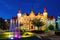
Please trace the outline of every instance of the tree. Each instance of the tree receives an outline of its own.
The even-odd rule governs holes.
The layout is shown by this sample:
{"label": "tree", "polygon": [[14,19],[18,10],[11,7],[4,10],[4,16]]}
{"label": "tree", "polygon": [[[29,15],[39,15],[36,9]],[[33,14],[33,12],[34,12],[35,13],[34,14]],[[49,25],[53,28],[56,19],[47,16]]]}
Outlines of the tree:
{"label": "tree", "polygon": [[49,30],[54,30],[54,26],[51,24],[48,26]]}
{"label": "tree", "polygon": [[38,19],[36,18],[32,20],[32,24],[37,27],[38,27],[38,29],[39,31],[39,27],[43,26],[45,24],[40,20],[42,19]]}
{"label": "tree", "polygon": [[49,31],[49,29],[50,28],[46,27],[45,31]]}

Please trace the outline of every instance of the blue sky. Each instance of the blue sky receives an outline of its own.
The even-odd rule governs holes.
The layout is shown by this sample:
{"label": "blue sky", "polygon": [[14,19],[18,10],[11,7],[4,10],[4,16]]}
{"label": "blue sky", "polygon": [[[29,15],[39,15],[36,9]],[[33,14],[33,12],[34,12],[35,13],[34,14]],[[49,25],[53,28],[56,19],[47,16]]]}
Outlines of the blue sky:
{"label": "blue sky", "polygon": [[[5,19],[9,19],[17,15],[17,11],[19,7],[20,8],[22,13],[26,12],[27,13],[28,13],[33,9],[35,13],[40,12],[38,11],[43,12],[44,7],[48,8],[47,9],[47,11],[49,16],[54,16],[56,19],[59,14],[60,16],[60,0],[0,0],[0,17],[3,17]],[[32,6],[33,6],[33,7],[32,8]]]}

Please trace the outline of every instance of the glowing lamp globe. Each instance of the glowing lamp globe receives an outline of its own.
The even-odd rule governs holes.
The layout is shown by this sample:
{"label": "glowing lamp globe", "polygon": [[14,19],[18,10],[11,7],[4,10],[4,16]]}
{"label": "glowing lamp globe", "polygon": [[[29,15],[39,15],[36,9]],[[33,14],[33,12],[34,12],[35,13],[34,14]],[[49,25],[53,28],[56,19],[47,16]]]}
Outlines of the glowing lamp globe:
{"label": "glowing lamp globe", "polygon": [[21,17],[21,13],[18,13],[18,17]]}

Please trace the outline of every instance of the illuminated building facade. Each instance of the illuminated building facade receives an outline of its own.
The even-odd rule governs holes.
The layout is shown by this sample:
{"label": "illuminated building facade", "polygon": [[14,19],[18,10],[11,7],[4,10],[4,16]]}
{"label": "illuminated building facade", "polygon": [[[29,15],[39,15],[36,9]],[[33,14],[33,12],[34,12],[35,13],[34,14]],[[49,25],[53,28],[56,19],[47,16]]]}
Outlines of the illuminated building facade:
{"label": "illuminated building facade", "polygon": [[4,26],[6,30],[9,30],[10,23],[10,19],[5,19],[4,22]]}
{"label": "illuminated building facade", "polygon": [[11,20],[7,19],[0,18],[0,29],[7,30],[9,29],[10,21]]}
{"label": "illuminated building facade", "polygon": [[59,31],[60,29],[60,16],[58,16],[58,18],[56,22],[57,22],[58,27],[57,27]]}
{"label": "illuminated building facade", "polygon": [[49,27],[49,25],[53,25],[55,30],[56,28],[56,21],[54,17],[55,16],[48,16],[46,23],[46,26]]}
{"label": "illuminated building facade", "polygon": [[[19,23],[23,24],[20,28],[23,30],[27,30],[25,31],[29,30],[28,31],[34,30],[38,30],[38,28],[33,25],[32,26],[31,20],[35,19],[36,18],[40,18],[41,20],[42,21],[43,21],[45,25],[40,28],[42,30],[44,30],[45,29],[47,25],[46,24],[48,18],[48,14],[46,10],[46,8],[44,8],[44,12],[42,13],[38,12],[36,15],[36,12],[35,14],[33,10],[28,14],[24,13],[23,15],[20,11],[20,8],[18,11],[17,17],[12,18],[17,21],[15,22],[19,21],[18,25],[19,24],[21,24]],[[50,20],[55,22],[53,17],[53,20]]]}

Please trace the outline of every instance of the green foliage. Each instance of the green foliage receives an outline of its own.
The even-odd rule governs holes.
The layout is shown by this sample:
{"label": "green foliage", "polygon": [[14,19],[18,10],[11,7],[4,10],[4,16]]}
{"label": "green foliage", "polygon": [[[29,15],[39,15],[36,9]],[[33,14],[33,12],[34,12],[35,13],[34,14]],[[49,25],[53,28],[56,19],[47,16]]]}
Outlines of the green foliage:
{"label": "green foliage", "polygon": [[54,30],[54,27],[51,23],[48,28],[50,29],[48,30]]}
{"label": "green foliage", "polygon": [[49,29],[50,28],[46,27],[45,31],[49,31]]}
{"label": "green foliage", "polygon": [[41,19],[34,18],[36,19],[32,20],[32,24],[35,26],[40,27],[44,25],[44,24],[41,20]]}

